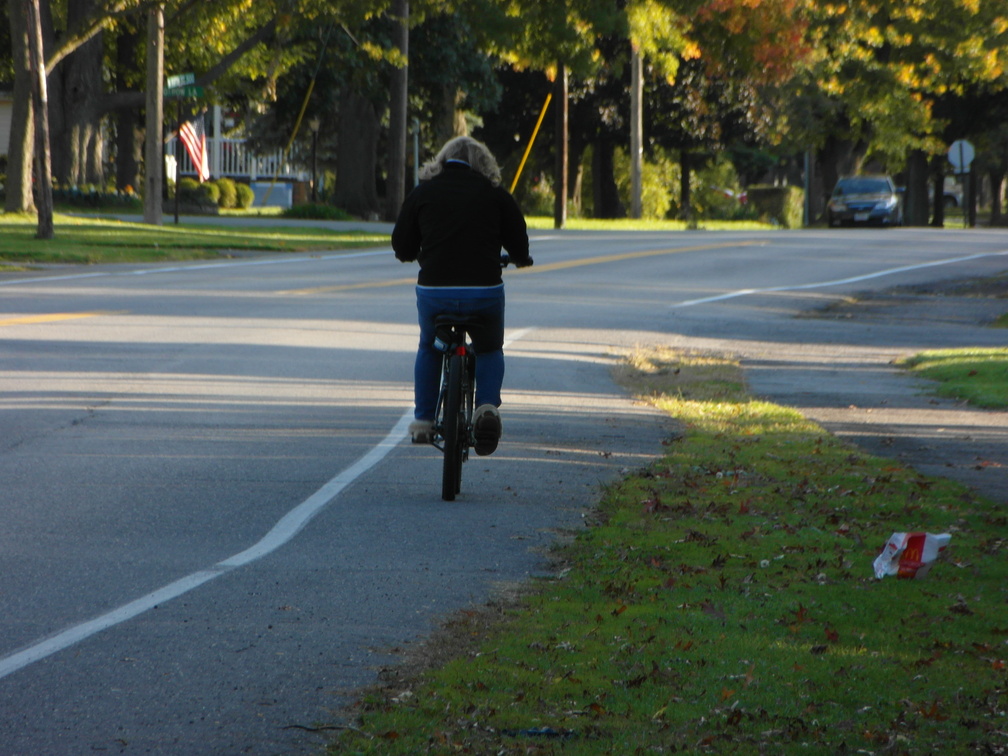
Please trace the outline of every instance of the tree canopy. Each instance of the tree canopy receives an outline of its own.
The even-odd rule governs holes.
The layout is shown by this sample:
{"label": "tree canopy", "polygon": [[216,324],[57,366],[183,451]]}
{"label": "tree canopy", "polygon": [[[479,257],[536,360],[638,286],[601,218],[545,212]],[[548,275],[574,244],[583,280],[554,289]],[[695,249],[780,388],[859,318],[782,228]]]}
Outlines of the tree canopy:
{"label": "tree canopy", "polygon": [[[940,156],[951,137],[969,136],[996,161],[1004,142],[990,118],[958,117],[998,101],[1008,89],[1008,5],[980,0],[562,0],[415,0],[410,6],[410,112],[422,121],[425,145],[430,150],[453,130],[481,127],[503,145],[534,122],[545,83],[562,64],[571,74],[572,142],[576,156],[590,143],[608,150],[627,137],[631,57],[639,54],[644,61],[647,148],[720,150],[735,142],[794,154],[811,148],[833,170],[872,160],[896,173],[912,154]],[[245,114],[251,135],[263,145],[289,137],[306,90],[315,81],[310,110],[333,125],[322,138],[323,154],[331,160],[367,134],[342,131],[351,120],[374,134],[367,150],[382,150],[390,71],[406,63],[393,42],[388,18],[389,0],[169,0],[165,4],[165,73],[193,72],[206,93],[199,104],[220,103]],[[59,182],[102,178],[105,124],[112,120],[119,183],[132,180],[139,168],[135,140],[142,127],[145,17],[152,0],[40,0],[50,89],[54,175]],[[20,3],[8,2],[0,44],[0,79],[14,88],[16,104],[8,173],[21,179],[21,190],[8,184],[8,209],[31,203],[29,182],[31,132],[25,100],[24,27]],[[529,95],[508,91],[528,85]]]}

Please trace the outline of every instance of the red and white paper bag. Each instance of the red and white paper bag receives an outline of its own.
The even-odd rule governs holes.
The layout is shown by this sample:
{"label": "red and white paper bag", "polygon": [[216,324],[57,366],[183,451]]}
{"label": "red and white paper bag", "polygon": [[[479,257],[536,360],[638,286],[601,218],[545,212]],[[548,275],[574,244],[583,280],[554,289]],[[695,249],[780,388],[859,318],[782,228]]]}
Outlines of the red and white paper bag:
{"label": "red and white paper bag", "polygon": [[892,534],[881,553],[874,562],[875,576],[880,579],[888,575],[895,575],[900,578],[921,578],[926,575],[935,559],[945,550],[951,539],[951,534],[934,534],[922,532],[898,533]]}

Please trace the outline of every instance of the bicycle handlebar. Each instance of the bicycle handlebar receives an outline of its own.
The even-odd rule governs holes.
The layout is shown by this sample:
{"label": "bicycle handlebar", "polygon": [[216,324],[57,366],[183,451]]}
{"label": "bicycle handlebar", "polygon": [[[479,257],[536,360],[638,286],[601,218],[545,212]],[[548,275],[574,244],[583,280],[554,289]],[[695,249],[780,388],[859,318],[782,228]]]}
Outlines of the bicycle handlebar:
{"label": "bicycle handlebar", "polygon": [[[502,269],[507,267],[512,262],[510,256],[507,252],[502,252],[500,256],[500,265]],[[526,264],[520,265],[516,265],[516,267],[531,267],[534,263],[534,262],[530,255]]]}

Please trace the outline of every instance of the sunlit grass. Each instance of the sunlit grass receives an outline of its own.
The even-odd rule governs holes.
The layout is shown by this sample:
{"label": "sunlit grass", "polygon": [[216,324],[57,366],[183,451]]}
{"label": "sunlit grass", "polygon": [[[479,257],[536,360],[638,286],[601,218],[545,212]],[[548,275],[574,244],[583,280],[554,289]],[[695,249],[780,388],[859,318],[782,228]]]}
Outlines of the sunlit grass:
{"label": "sunlit grass", "polygon": [[976,406],[988,408],[1008,408],[1008,348],[963,348],[927,351],[904,360],[899,363],[916,373],[937,382],[935,390],[939,395],[967,400]]}
{"label": "sunlit grass", "polygon": [[[613,219],[593,219],[571,218],[566,221],[564,228],[568,230],[612,231],[684,231],[690,230],[733,231],[773,230],[775,227],[767,223],[756,221],[723,221],[705,220],[692,222],[673,220]],[[554,229],[554,221],[552,217],[539,216],[526,217],[528,228],[537,230]]]}
{"label": "sunlit grass", "polygon": [[214,258],[245,252],[306,252],[388,245],[388,235],[363,232],[335,232],[319,226],[244,226],[167,224],[156,226],[140,223],[56,214],[54,219],[55,235],[51,240],[36,239],[37,222],[34,216],[0,213],[0,265],[23,265],[33,263],[66,263],[83,264],[168,261]]}
{"label": "sunlit grass", "polygon": [[[1002,699],[1008,677],[1003,643],[1008,592],[1008,521],[999,507],[946,480],[929,478],[840,442],[793,410],[748,398],[739,368],[730,359],[665,351],[634,354],[620,377],[668,412],[680,429],[660,460],[608,489],[588,527],[557,553],[564,567],[554,579],[542,581],[501,621],[480,632],[455,633],[444,643],[455,646],[457,658],[362,702],[359,723],[333,746],[333,753],[486,753],[503,754],[953,752],[997,752],[1008,728]],[[951,550],[923,581],[875,579],[871,565],[892,531],[951,532]]]}

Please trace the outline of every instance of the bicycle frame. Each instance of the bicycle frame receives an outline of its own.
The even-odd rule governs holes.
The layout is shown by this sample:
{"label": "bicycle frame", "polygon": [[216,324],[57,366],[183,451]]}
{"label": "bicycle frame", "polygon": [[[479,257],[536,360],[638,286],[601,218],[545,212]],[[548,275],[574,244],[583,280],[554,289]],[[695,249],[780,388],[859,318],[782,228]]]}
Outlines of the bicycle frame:
{"label": "bicycle frame", "polygon": [[469,449],[472,443],[472,419],[474,408],[475,378],[475,355],[467,339],[465,319],[456,320],[446,316],[440,316],[437,322],[435,345],[443,354],[440,389],[435,412],[435,434],[433,444],[443,453],[442,498],[450,502],[460,490],[462,465],[468,459]]}

